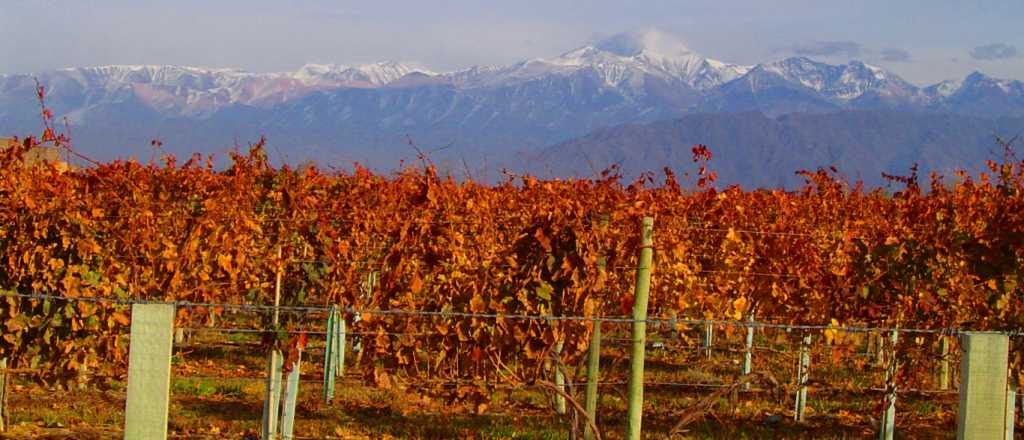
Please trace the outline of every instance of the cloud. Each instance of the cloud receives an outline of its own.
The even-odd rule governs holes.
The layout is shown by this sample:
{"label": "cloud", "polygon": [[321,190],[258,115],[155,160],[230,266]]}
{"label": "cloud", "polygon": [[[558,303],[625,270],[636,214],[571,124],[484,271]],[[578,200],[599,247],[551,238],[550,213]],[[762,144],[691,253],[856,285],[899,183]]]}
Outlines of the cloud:
{"label": "cloud", "polygon": [[860,55],[862,51],[862,46],[858,43],[851,41],[819,41],[808,43],[795,45],[791,50],[797,55],[810,56],[843,56],[854,57]]}
{"label": "cloud", "polygon": [[1011,45],[1000,43],[995,43],[976,47],[970,52],[970,56],[977,60],[997,60],[1015,58],[1019,56],[1017,48]]}
{"label": "cloud", "polygon": [[911,60],[911,56],[909,52],[905,50],[896,48],[887,48],[881,50],[881,60],[888,62],[906,62]]}

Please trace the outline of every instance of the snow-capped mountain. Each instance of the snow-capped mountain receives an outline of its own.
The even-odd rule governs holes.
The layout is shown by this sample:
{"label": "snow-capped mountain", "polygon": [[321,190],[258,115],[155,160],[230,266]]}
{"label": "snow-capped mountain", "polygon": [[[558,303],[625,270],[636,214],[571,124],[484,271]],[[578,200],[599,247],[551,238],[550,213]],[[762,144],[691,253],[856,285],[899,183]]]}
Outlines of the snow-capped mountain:
{"label": "snow-capped mountain", "polygon": [[872,92],[887,96],[898,97],[911,97],[917,93],[917,88],[892,73],[881,68],[856,61],[841,65],[830,65],[814,61],[805,57],[795,57],[772,63],[758,65],[764,71],[778,75],[787,81],[798,84],[832,99],[847,101],[861,97],[866,93]]}
{"label": "snow-capped mountain", "polygon": [[817,62],[805,57],[794,57],[771,63],[758,64],[737,79],[718,88],[705,100],[702,109],[708,111],[745,111],[754,110],[773,115],[811,111],[830,111],[845,108],[905,108],[922,104],[928,100],[918,88],[894,74],[879,67],[855,61],[839,65],[833,65]]}
{"label": "snow-capped mountain", "polygon": [[1010,115],[1024,115],[1024,82],[1014,80],[998,79],[990,77],[979,72],[974,72],[966,77],[957,88],[949,90],[945,98],[937,103],[937,107],[943,110],[974,114],[988,117]]}
{"label": "snow-capped mountain", "polygon": [[[636,105],[637,114],[651,114],[653,105],[662,107],[660,114],[700,111],[760,110],[772,115],[794,111],[884,107],[889,108],[917,107],[955,111],[961,106],[971,113],[993,114],[973,103],[979,98],[1005,101],[995,112],[1013,111],[1023,93],[1020,81],[996,80],[977,73],[964,81],[947,81],[924,88],[915,87],[887,70],[857,61],[835,66],[800,57],[750,66],[730,63],[699,55],[674,35],[655,30],[625,32],[549,58],[538,58],[503,66],[476,66],[453,72],[436,73],[421,67],[392,61],[352,66],[333,64],[307,64],[292,72],[255,73],[234,69],[213,69],[177,66],[124,65],[59,69],[34,75],[50,89],[54,107],[79,116],[93,106],[133,100],[157,112],[186,117],[207,117],[223,109],[238,105],[266,108],[301,99],[313,93],[329,93],[343,89],[376,89],[402,87],[448,86],[478,96],[485,90],[540,87],[530,83],[588,84]],[[0,76],[0,95],[33,96],[33,75]]]}
{"label": "snow-capped mountain", "polygon": [[945,80],[938,83],[923,88],[922,91],[926,96],[933,100],[941,100],[947,98],[960,89],[962,85],[963,81],[959,80]]}
{"label": "snow-capped mountain", "polygon": [[375,88],[387,85],[411,73],[435,74],[425,69],[396,62],[382,62],[355,66],[308,64],[293,72],[254,73],[236,69],[217,69],[181,66],[137,65],[121,65],[68,68],[42,73],[36,76],[24,75],[12,75],[0,78],[0,90],[15,93],[34,89],[34,77],[47,87],[56,108],[61,108],[66,104],[84,109],[94,105],[135,99],[154,110],[178,116],[205,117],[220,109],[237,104],[266,107],[299,98],[315,91],[329,90],[347,87],[356,88]]}
{"label": "snow-capped mountain", "polygon": [[552,58],[539,58],[523,61],[507,67],[486,66],[448,74],[456,84],[465,87],[477,87],[502,85],[538,79],[550,75],[568,76],[583,73],[594,72],[608,87],[641,88],[645,84],[645,80],[652,77],[664,81],[683,84],[697,90],[706,90],[737,78],[749,70],[749,66],[731,64],[705,57],[687,48],[681,40],[669,34],[655,30],[646,30],[623,33],[595,43],[574,49]]}
{"label": "snow-capped mountain", "polygon": [[925,112],[991,117],[1024,115],[1024,83],[977,74],[920,88],[882,68],[857,61],[832,65],[800,57],[749,66],[702,56],[673,35],[653,29],[620,34],[555,55],[504,65],[475,66],[451,72],[434,72],[414,64],[387,62],[359,65],[307,64],[293,71],[264,73],[191,67],[130,65],[68,68],[27,75],[0,75],[0,136],[36,133],[39,123],[35,78],[47,88],[48,105],[60,116],[68,116],[80,141],[96,141],[97,149],[117,145],[147,145],[150,138],[161,138],[166,146],[179,143],[185,151],[204,150],[266,135],[298,147],[317,146],[317,151],[344,152],[345,160],[367,161],[366,154],[393,159],[396,150],[408,149],[407,134],[426,145],[455,145],[449,151],[506,154],[551,145],[609,126],[654,122],[700,113],[758,112],[773,117],[794,113],[824,113],[856,109]]}
{"label": "snow-capped mountain", "polygon": [[435,76],[434,72],[407,64],[390,61],[350,67],[336,64],[307,64],[294,73],[288,73],[283,75],[299,80],[304,84],[312,86],[335,87],[345,86],[354,87],[378,87],[387,85],[411,73],[416,72],[429,76]]}

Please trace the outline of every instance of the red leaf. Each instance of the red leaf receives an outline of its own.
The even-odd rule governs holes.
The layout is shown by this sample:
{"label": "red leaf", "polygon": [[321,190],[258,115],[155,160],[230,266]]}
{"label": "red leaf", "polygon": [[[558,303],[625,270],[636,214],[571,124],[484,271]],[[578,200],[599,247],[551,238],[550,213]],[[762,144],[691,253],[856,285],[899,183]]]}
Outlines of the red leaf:
{"label": "red leaf", "polygon": [[542,246],[546,252],[552,252],[552,247],[551,240],[547,237],[542,228],[538,228],[535,233],[534,236]]}

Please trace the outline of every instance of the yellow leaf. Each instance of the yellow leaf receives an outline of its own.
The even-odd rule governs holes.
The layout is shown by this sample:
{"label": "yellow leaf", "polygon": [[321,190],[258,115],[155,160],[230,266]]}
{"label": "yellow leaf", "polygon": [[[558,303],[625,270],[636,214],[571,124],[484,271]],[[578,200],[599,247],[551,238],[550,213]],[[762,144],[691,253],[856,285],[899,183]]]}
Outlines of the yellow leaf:
{"label": "yellow leaf", "polygon": [[486,310],[486,306],[483,300],[480,295],[474,295],[470,300],[470,308],[471,312],[476,313],[481,313]]}
{"label": "yellow leaf", "polygon": [[59,259],[50,259],[48,263],[49,266],[51,270],[58,270],[64,267],[64,261]]}
{"label": "yellow leaf", "polygon": [[232,272],[231,263],[232,259],[230,255],[226,254],[219,254],[217,257],[218,266],[226,272],[230,273]]}
{"label": "yellow leaf", "polygon": [[730,241],[740,241],[740,237],[738,233],[736,232],[734,228],[729,228],[729,229],[726,235],[726,239]]}
{"label": "yellow leaf", "polygon": [[840,328],[840,323],[834,318],[833,318],[830,325],[832,328],[824,330],[824,336],[828,344],[832,344],[833,342],[837,342],[839,338],[839,332],[833,328]]}
{"label": "yellow leaf", "polygon": [[737,312],[742,311],[745,309],[746,303],[747,301],[745,297],[740,297],[733,301],[732,305],[733,305],[734,310],[739,311]]}
{"label": "yellow leaf", "polygon": [[418,272],[414,272],[410,285],[410,289],[412,293],[417,294],[421,292],[423,288],[423,281]]}
{"label": "yellow leaf", "polygon": [[121,312],[114,312],[111,316],[112,320],[121,325],[130,325],[130,319]]}
{"label": "yellow leaf", "polygon": [[988,287],[993,290],[998,290],[998,284],[996,279],[990,279],[987,283]]}
{"label": "yellow leaf", "polygon": [[22,329],[23,327],[19,321],[15,320],[8,320],[6,323],[7,330],[10,332],[16,332]]}

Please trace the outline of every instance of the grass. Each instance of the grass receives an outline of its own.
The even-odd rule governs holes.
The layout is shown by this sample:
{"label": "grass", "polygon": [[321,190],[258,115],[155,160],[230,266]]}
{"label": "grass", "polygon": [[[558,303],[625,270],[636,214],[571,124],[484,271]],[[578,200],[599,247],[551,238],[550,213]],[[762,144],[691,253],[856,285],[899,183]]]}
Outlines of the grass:
{"label": "grass", "polygon": [[216,381],[213,379],[196,379],[187,378],[172,380],[171,390],[173,395],[185,395],[195,397],[208,397],[217,396],[223,398],[244,398],[245,394],[242,385],[236,382],[230,382]]}

